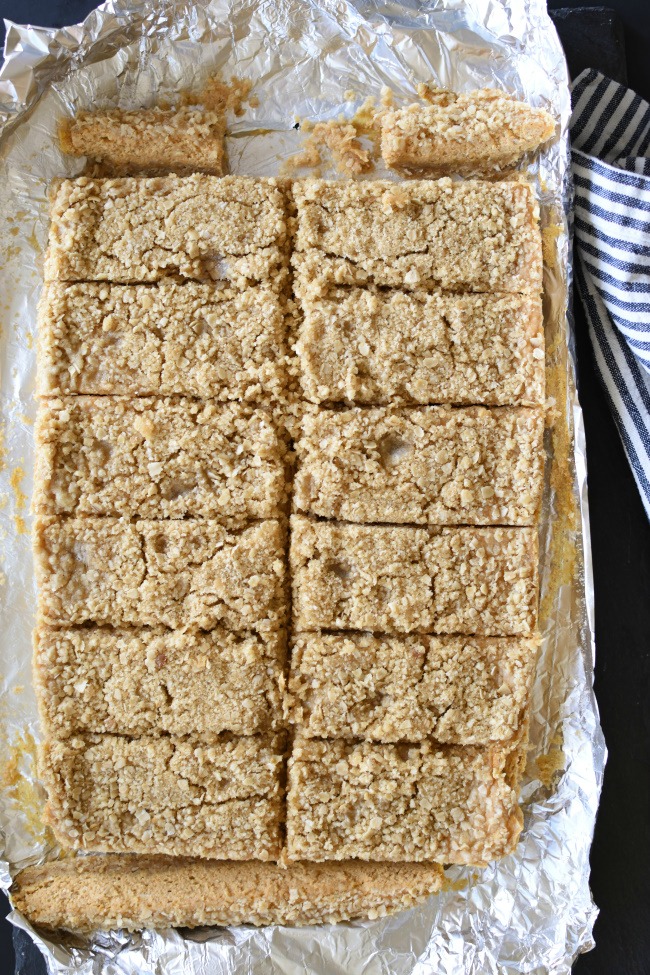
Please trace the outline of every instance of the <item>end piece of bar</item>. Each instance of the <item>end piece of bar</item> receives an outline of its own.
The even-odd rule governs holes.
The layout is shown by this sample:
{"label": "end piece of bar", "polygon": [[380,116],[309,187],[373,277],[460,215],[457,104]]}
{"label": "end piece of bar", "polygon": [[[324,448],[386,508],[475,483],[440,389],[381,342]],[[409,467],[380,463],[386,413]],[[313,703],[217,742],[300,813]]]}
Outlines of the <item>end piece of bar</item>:
{"label": "end piece of bar", "polygon": [[132,524],[120,519],[106,518],[60,519],[49,517],[37,519],[35,530],[35,560],[39,594],[39,607],[44,623],[66,627],[90,622],[115,626],[132,625],[209,630],[219,625],[233,631],[275,632],[283,625],[286,615],[284,551],[284,530],[278,521],[259,522],[241,530],[229,530],[212,520],[140,521]]}
{"label": "end piece of bar", "polygon": [[253,287],[240,291],[214,284],[163,282],[150,285],[118,285],[96,282],[69,284],[54,282],[45,285],[39,308],[38,363],[38,387],[40,395],[91,394],[185,394],[210,399],[261,402],[270,398],[278,399],[286,384],[287,348],[283,309],[279,295],[271,287]]}
{"label": "end piece of bar", "polygon": [[160,853],[237,860],[257,859],[278,860],[282,846],[280,823],[282,815],[280,776],[284,743],[280,737],[208,738],[144,737],[132,739],[102,735],[85,735],[61,741],[47,740],[41,749],[39,767],[49,796],[44,818],[62,844],[69,848],[100,852]]}
{"label": "end piece of bar", "polygon": [[383,159],[387,166],[397,168],[426,168],[441,173],[473,174],[498,172],[517,163],[526,152],[535,150],[555,134],[555,120],[546,110],[535,108],[495,89],[480,89],[461,94],[445,90],[433,91],[430,104],[415,104],[383,114],[381,121],[381,149]]}
{"label": "end piece of bar", "polygon": [[[322,294],[303,294],[301,303],[303,315],[297,347],[305,396],[313,402],[452,404],[463,405],[483,404],[493,406],[543,404],[545,396],[544,330],[541,301],[538,296],[434,293],[352,288],[330,288]],[[318,277],[311,282],[318,289]]]}
{"label": "end piece of bar", "polygon": [[486,745],[512,738],[522,728],[539,638],[433,637],[378,637],[367,633],[307,634],[294,638],[285,709],[303,736],[333,739],[361,739],[380,742],[421,741],[431,737],[442,743],[465,745]]}
{"label": "end piece of bar", "polygon": [[281,278],[286,261],[287,225],[284,196],[279,181],[234,176],[218,177],[196,174],[186,177],[87,179],[65,180],[59,186],[52,205],[49,242],[44,271],[45,281],[111,281],[115,283],[154,282],[170,276],[208,281],[225,280],[243,287],[253,282],[272,283]]}
{"label": "end piece of bar", "polygon": [[539,225],[539,208],[532,185],[522,180],[457,182],[445,178],[438,180],[416,180],[397,184],[386,181],[327,181],[311,178],[294,184],[293,193],[297,208],[296,252],[292,258],[298,274],[300,289],[335,285],[375,285],[421,289],[439,288],[480,292],[509,292],[540,295],[542,287],[542,240]]}
{"label": "end piece of bar", "polygon": [[86,156],[101,163],[113,175],[131,175],[137,173],[156,175],[172,173],[187,174],[199,172],[222,176],[225,168],[225,148],[224,144],[225,118],[222,114],[191,105],[165,109],[158,106],[146,109],[128,110],[116,109],[103,112],[82,112],[61,124],[59,131],[60,146],[63,152],[77,157]]}
{"label": "end piece of bar", "polygon": [[304,415],[302,437],[297,444],[299,465],[294,484],[294,508],[324,518],[371,523],[533,525],[537,519],[542,496],[544,415],[542,410],[429,407],[424,409],[360,408],[344,411],[326,410]]}
{"label": "end piece of bar", "polygon": [[61,630],[39,626],[34,635],[34,679],[38,695],[42,726],[49,737],[65,738],[82,733],[139,736],[160,733],[176,735],[232,733],[250,735],[274,729],[280,721],[280,689],[284,668],[284,641],[279,635],[235,634],[221,628],[194,634],[178,631],[85,627]]}
{"label": "end piece of bar", "polygon": [[443,878],[442,868],[437,864],[344,862],[272,864],[257,861],[235,862],[125,855],[76,857],[27,868],[17,875],[11,891],[13,903],[34,925],[47,930],[65,930],[77,933],[115,929],[135,930],[240,925],[308,925],[380,917],[413,907],[441,889]]}
{"label": "end piece of bar", "polygon": [[287,826],[287,851],[289,859],[331,860],[351,858],[396,861],[408,860],[481,865],[510,853],[515,847],[524,821],[518,803],[521,746],[463,747],[443,747],[427,741],[414,745],[392,745],[299,739],[295,741],[288,768]]}
{"label": "end piece of bar", "polygon": [[420,528],[408,526],[366,526],[312,521],[296,514],[291,519],[290,561],[292,570],[294,631],[363,630],[385,633],[478,634],[488,636],[529,635],[535,632],[538,598],[538,553],[537,530],[532,528]]}
{"label": "end piece of bar", "polygon": [[286,444],[267,411],[230,404],[218,404],[190,399],[138,398],[74,396],[41,400],[35,428],[36,456],[34,510],[39,514],[100,515],[159,519],[191,517],[231,521],[279,517],[285,509],[289,491]]}

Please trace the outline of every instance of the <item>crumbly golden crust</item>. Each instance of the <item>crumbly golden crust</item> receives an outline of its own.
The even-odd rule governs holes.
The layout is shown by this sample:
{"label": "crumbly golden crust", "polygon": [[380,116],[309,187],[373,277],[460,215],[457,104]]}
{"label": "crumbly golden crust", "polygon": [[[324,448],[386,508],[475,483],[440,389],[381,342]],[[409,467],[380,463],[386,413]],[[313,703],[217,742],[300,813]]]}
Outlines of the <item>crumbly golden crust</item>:
{"label": "crumbly golden crust", "polygon": [[294,631],[365,630],[391,634],[410,633],[505,635],[529,635],[535,631],[538,599],[536,528],[419,528],[411,526],[366,526],[312,521],[298,514],[291,517],[290,561],[292,573]]}
{"label": "crumbly golden crust", "polygon": [[293,495],[295,509],[312,515],[358,523],[465,524],[533,525],[537,520],[543,487],[544,410],[475,407],[456,409],[440,407],[397,409],[388,407],[321,411],[303,416],[301,439],[297,443],[298,464]]}
{"label": "crumbly golden crust", "polygon": [[286,620],[284,532],[279,522],[270,520],[232,531],[214,521],[140,521],[133,523],[111,518],[61,519],[46,517],[37,519],[35,530],[36,573],[40,589],[38,607],[45,623],[65,627],[90,622],[115,626],[130,625],[206,629],[221,626],[234,631],[275,632]]}
{"label": "crumbly golden crust", "polygon": [[143,173],[154,175],[171,173],[188,174],[199,172],[222,176],[225,168],[225,118],[222,113],[208,111],[195,104],[166,109],[156,106],[146,109],[130,110],[116,109],[103,112],[82,112],[67,120],[60,126],[59,135],[62,151],[73,156],[86,156],[101,163],[115,175]]}
{"label": "crumbly golden crust", "polygon": [[382,742],[420,741],[432,737],[442,743],[465,745],[485,745],[510,739],[520,730],[540,639],[534,638],[459,637],[455,636],[381,637],[360,633],[298,635],[293,642],[285,712],[304,737],[359,739]]}
{"label": "crumbly golden crust", "polygon": [[282,846],[280,824],[282,813],[280,776],[284,743],[280,737],[152,737],[128,738],[105,735],[80,735],[62,741],[47,739],[40,752],[40,770],[49,795],[44,818],[63,846],[97,852],[161,853],[182,856],[189,855],[238,860],[254,859],[277,860]]}
{"label": "crumbly golden crust", "polygon": [[47,737],[64,738],[83,733],[138,736],[161,733],[176,735],[213,734],[229,731],[242,736],[268,731],[281,724],[281,687],[285,656],[284,638],[277,634],[265,638],[253,633],[236,634],[219,627],[207,633],[147,629],[79,628],[59,630],[40,625],[34,637],[34,674],[42,726]]}
{"label": "crumbly golden crust", "polygon": [[206,283],[162,281],[153,285],[124,285],[96,282],[69,284],[54,282],[46,284],[39,307],[38,386],[40,395],[91,394],[181,394],[213,399],[264,402],[279,398],[287,384],[287,349],[284,311],[280,297],[271,287],[252,287],[242,291]]}
{"label": "crumbly golden crust", "polygon": [[329,181],[310,179],[294,183],[293,194],[297,209],[296,252],[292,260],[306,287],[313,278],[325,284],[375,285],[427,289],[435,286],[455,290],[540,294],[542,286],[542,243],[539,225],[539,208],[531,185],[523,181],[482,182],[478,181],[453,182],[449,177],[438,180],[412,181],[397,185],[387,181]]}
{"label": "crumbly golden crust", "polygon": [[380,917],[415,906],[442,887],[443,871],[438,864],[341,862],[272,864],[258,861],[236,862],[125,855],[106,855],[71,859],[30,867],[18,874],[11,891],[14,904],[36,926],[49,930],[65,930],[82,933],[95,930],[219,926],[249,924],[260,926],[272,924],[304,925]]}
{"label": "crumbly golden crust", "polygon": [[381,118],[381,149],[384,162],[391,167],[410,167],[431,169],[439,173],[452,172],[465,174],[498,172],[515,164],[525,153],[537,149],[555,134],[555,119],[543,109],[537,109],[495,89],[480,89],[461,94],[440,90],[429,96],[433,104],[415,104],[383,114]]}
{"label": "crumbly golden crust", "polygon": [[512,746],[493,746],[486,748],[442,746],[426,741],[412,745],[353,743],[296,738],[288,766],[287,825],[287,853],[289,859],[334,860],[339,859],[435,861],[479,865],[513,851],[524,820],[517,803],[518,783],[513,772]]}
{"label": "crumbly golden crust", "polygon": [[50,235],[44,270],[45,281],[110,281],[114,283],[153,282],[171,276],[209,281],[224,280],[240,285],[256,282],[274,282],[282,272],[288,243],[284,196],[277,180],[229,176],[222,178],[196,174],[186,177],[87,179],[65,180],[60,184],[52,205]]}
{"label": "crumbly golden crust", "polygon": [[321,287],[316,268],[301,296],[302,318],[297,346],[302,387],[307,399],[314,402],[453,404],[464,405],[532,405],[544,403],[544,333],[541,301],[538,296],[498,294],[455,294],[436,292]]}
{"label": "crumbly golden crust", "polygon": [[144,397],[135,400],[109,396],[71,396],[41,400],[35,428],[36,456],[34,510],[41,514],[102,515],[158,519],[192,517],[241,520],[279,517],[285,509],[290,488],[286,445],[270,414],[264,410],[191,399]]}

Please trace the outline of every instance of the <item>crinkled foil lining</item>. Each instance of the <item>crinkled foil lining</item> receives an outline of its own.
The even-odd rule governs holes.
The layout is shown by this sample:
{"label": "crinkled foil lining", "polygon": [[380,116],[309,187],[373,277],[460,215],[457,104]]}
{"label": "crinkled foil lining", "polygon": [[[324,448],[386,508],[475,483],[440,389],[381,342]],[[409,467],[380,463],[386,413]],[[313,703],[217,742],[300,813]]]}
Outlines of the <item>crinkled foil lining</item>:
{"label": "crinkled foil lining", "polygon": [[453,974],[568,973],[574,956],[590,948],[596,911],[588,885],[588,857],[606,754],[593,693],[593,591],[587,505],[584,429],[576,395],[571,326],[566,312],[570,287],[568,124],[570,105],[565,57],[541,0],[449,0],[365,2],[361,0],[216,0],[210,2],[108,0],[80,25],[56,30],[9,25],[0,85],[0,208],[5,223],[0,243],[2,470],[0,474],[0,527],[4,548],[1,649],[2,790],[0,816],[4,847],[0,878],[6,888],[20,868],[60,854],[40,820],[43,798],[33,762],[39,727],[30,676],[31,637],[35,600],[29,531],[29,499],[32,482],[36,311],[48,225],[47,185],[53,177],[76,174],[80,165],[61,156],[56,139],[57,121],[84,107],[143,105],[201,85],[212,74],[250,79],[259,103],[230,120],[229,155],[232,172],[273,175],[300,144],[294,116],[322,119],[353,114],[366,97],[389,85],[399,102],[412,101],[418,81],[462,89],[495,85],[552,110],[561,121],[561,138],[530,167],[542,204],[546,251],[545,305],[550,406],[548,475],[541,532],[542,626],[544,638],[532,700],[531,745],[524,783],[525,827],[516,853],[484,869],[448,868],[446,890],[416,909],[382,920],[306,928],[275,927],[104,934],[88,940],[56,940],[38,934],[16,911],[9,918],[37,940],[51,972],[164,973],[373,972]]}

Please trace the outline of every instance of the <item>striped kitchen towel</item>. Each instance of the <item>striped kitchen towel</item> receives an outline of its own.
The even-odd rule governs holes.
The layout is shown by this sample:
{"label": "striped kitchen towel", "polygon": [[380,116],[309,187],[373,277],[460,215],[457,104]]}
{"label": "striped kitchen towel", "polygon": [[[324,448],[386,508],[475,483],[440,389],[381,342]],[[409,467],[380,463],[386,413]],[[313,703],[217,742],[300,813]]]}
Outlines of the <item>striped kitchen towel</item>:
{"label": "striped kitchen towel", "polygon": [[577,287],[587,315],[597,371],[604,387],[646,510],[650,519],[650,104],[626,87],[589,68],[577,77],[572,88],[573,112],[571,122],[573,176],[575,187],[575,272]]}

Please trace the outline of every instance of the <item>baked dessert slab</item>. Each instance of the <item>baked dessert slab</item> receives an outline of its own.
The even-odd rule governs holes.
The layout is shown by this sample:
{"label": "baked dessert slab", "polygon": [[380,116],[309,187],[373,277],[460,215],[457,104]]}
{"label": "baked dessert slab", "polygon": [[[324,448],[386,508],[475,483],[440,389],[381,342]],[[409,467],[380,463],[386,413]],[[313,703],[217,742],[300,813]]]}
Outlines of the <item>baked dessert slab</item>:
{"label": "baked dessert slab", "polygon": [[294,637],[286,703],[288,715],[304,737],[359,739],[381,742],[421,741],[431,737],[442,743],[465,745],[485,745],[511,739],[521,728],[540,639],[536,638],[433,636],[378,637],[369,633],[304,634]]}
{"label": "baked dessert slab", "polygon": [[276,632],[286,619],[284,548],[284,529],[278,521],[270,520],[231,530],[212,520],[140,521],[131,523],[118,518],[37,518],[34,537],[36,575],[40,590],[39,607],[43,621],[59,627],[92,622],[114,626],[131,625],[210,629],[220,625],[232,631]]}
{"label": "baked dessert slab", "polygon": [[288,765],[287,824],[287,858],[320,860],[353,858],[390,861],[415,860],[479,865],[512,852],[524,822],[518,804],[519,746],[493,746],[486,748],[443,747],[427,741],[411,745],[356,743],[296,738]]}
{"label": "baked dessert slab", "polygon": [[311,279],[316,289],[301,293],[302,316],[298,345],[302,388],[307,399],[315,403],[332,402],[484,405],[534,405],[544,403],[544,336],[541,300],[537,296],[472,294],[334,287],[321,289],[317,278]]}
{"label": "baked dessert slab", "polygon": [[543,456],[544,410],[475,407],[452,409],[443,407],[407,408],[384,407],[318,411],[304,415],[301,438],[296,445],[299,463],[294,483],[293,503],[296,510],[321,517],[358,523],[463,524],[533,525],[537,520],[543,488]]}
{"label": "baked dessert slab", "polygon": [[62,180],[52,204],[49,244],[44,267],[45,281],[111,281],[115,283],[153,282],[169,276],[210,281],[220,279],[243,285],[253,282],[272,282],[280,275],[285,262],[284,250],[288,246],[285,198],[277,180],[233,176],[219,177],[197,174],[185,177],[123,178]]}
{"label": "baked dessert slab", "polygon": [[434,90],[427,93],[429,104],[416,104],[384,113],[381,119],[381,149],[383,160],[388,166],[397,168],[406,167],[425,168],[440,172],[451,171],[463,174],[497,172],[518,162],[524,153],[537,149],[555,134],[555,120],[545,109],[537,109],[498,90],[486,88],[460,94],[445,90]]}
{"label": "baked dessert slab", "polygon": [[259,402],[279,396],[286,383],[286,349],[284,316],[280,297],[271,287],[253,287],[240,291],[214,284],[164,281],[151,285],[126,285],[92,282],[69,284],[57,282],[46,284],[39,307],[38,384],[40,395],[93,394],[143,395],[156,393],[190,395],[220,400],[241,400]]}
{"label": "baked dessert slab", "polygon": [[17,875],[11,892],[16,908],[40,928],[84,933],[99,929],[137,930],[249,924],[260,926],[272,924],[305,925],[379,917],[413,907],[441,888],[444,879],[440,864],[412,863],[366,863],[358,861],[277,864],[252,860],[241,862],[111,854],[104,856],[87,856],[29,867]]}
{"label": "baked dessert slab", "polygon": [[41,514],[100,515],[158,519],[195,517],[229,521],[279,517],[286,507],[289,490],[286,444],[268,412],[229,403],[225,404],[182,398],[143,397],[136,399],[108,396],[72,396],[41,400],[35,427],[36,459],[34,510]]}
{"label": "baked dessert slab", "polygon": [[271,730],[281,723],[281,682],[284,674],[285,640],[279,635],[260,636],[253,633],[233,633],[221,628],[199,633],[153,629],[114,629],[110,627],[84,627],[61,629],[39,626],[34,635],[34,674],[42,725],[46,736],[62,739],[83,733],[138,736],[166,733],[173,735],[216,734],[226,731],[243,736]]}
{"label": "baked dessert slab", "polygon": [[[439,862],[482,864],[513,849],[522,823],[517,803],[537,609],[537,531],[532,526],[540,498],[542,414],[540,408],[483,410],[471,397],[484,395],[488,405],[543,401],[544,346],[540,302],[542,259],[537,204],[530,184],[434,181],[405,184],[304,181],[288,192],[282,181],[195,175],[63,181],[55,195],[40,326],[39,381],[43,402],[38,423],[36,558],[40,595],[35,665],[45,736],[40,762],[49,797],[46,818],[64,847],[125,855],[66,873],[65,904],[42,901],[43,874],[32,887],[47,925],[90,928],[114,918],[127,925],[330,920],[409,907],[441,884]],[[286,291],[290,250],[295,244],[296,294],[305,318],[298,343],[305,388],[315,403],[344,402],[354,370],[368,409],[305,415],[290,558],[293,575],[294,657],[283,702],[290,593],[287,572],[288,447],[271,417],[284,393],[295,393],[295,363],[289,368],[288,346],[295,343],[294,307]],[[316,871],[304,858],[341,861],[342,874]],[[285,790],[287,716],[297,729]],[[422,395],[427,408],[378,408],[372,397],[417,405]],[[463,397],[464,411],[435,406],[435,396]],[[387,355],[378,348],[380,333],[391,333]],[[130,165],[105,156],[98,169]]]}
{"label": "baked dessert slab", "polygon": [[201,856],[235,860],[251,859],[277,860],[282,847],[280,823],[282,818],[281,777],[283,742],[280,736],[223,737],[151,737],[129,738],[107,735],[80,735],[61,741],[46,739],[40,751],[40,770],[49,795],[44,817],[63,846],[97,852],[127,852]]}
{"label": "baked dessert slab", "polygon": [[147,109],[129,110],[115,109],[104,112],[81,112],[63,123],[58,131],[62,151],[73,156],[86,156],[101,163],[115,175],[129,174],[142,172],[152,175],[169,173],[186,174],[201,172],[221,177],[225,169],[225,118],[223,114],[195,105],[166,108],[156,106]]}
{"label": "baked dessert slab", "polygon": [[294,631],[341,630],[366,630],[388,634],[411,633],[506,635],[529,635],[535,631],[538,596],[538,556],[537,529],[527,528],[421,528],[410,526],[371,526],[313,521],[297,514],[291,517],[290,563],[292,575]]}
{"label": "baked dessert slab", "polygon": [[398,184],[385,181],[356,181],[308,179],[294,183],[293,192],[297,213],[294,263],[299,276],[308,281],[315,276],[328,283],[423,288],[440,287],[445,289],[481,292],[510,292],[539,295],[542,287],[542,252],[538,205],[532,186],[525,181],[454,181],[446,177],[439,180],[416,180]]}

